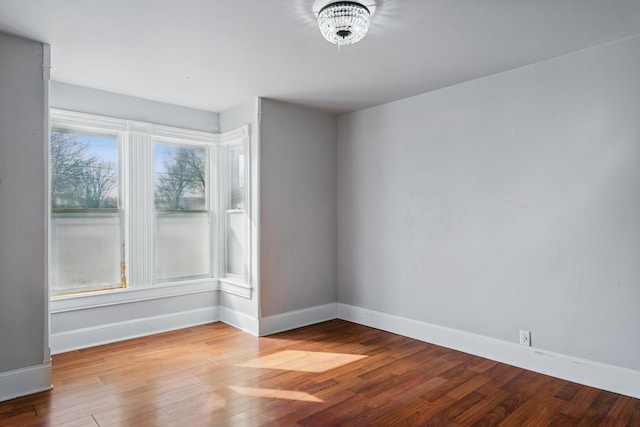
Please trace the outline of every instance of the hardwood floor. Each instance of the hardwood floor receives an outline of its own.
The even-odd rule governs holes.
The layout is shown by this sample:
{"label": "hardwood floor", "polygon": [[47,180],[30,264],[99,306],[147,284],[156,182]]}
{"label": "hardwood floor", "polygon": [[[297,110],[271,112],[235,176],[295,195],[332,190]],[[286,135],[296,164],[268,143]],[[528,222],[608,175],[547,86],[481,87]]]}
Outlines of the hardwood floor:
{"label": "hardwood floor", "polygon": [[263,338],[257,338],[221,323],[206,325],[59,355],[53,358],[53,391],[0,403],[0,426],[256,426],[263,425],[286,426],[494,426],[640,426],[640,400],[584,386],[344,321],[336,320]]}

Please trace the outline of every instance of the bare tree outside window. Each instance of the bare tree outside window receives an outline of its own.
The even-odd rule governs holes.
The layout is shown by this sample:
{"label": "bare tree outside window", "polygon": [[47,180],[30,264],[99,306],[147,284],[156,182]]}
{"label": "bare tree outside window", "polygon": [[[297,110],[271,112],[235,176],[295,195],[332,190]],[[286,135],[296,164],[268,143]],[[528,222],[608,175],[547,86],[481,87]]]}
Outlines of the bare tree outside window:
{"label": "bare tree outside window", "polygon": [[51,194],[52,208],[50,220],[51,234],[51,294],[57,295],[82,291],[111,289],[126,287],[126,280],[124,258],[125,253],[119,208],[118,134],[103,134],[97,132],[54,129],[51,133],[50,145],[51,165]]}
{"label": "bare tree outside window", "polygon": [[206,154],[204,149],[189,147],[173,147],[162,145],[156,145],[156,164],[155,205],[157,209],[176,210],[201,210],[206,208],[205,186],[206,176],[205,162]]}
{"label": "bare tree outside window", "polygon": [[211,273],[211,253],[210,214],[207,209],[206,186],[207,172],[206,167],[207,149],[203,147],[182,145],[173,145],[156,143],[154,147],[155,201],[156,214],[155,225],[155,248],[154,281],[171,281],[183,279],[209,277]]}
{"label": "bare tree outside window", "polygon": [[116,164],[111,158],[117,156],[117,147],[115,137],[89,137],[77,134],[53,131],[51,135],[51,166],[52,176],[51,180],[52,202],[52,208],[117,208],[118,204],[117,195],[117,187],[118,177]]}
{"label": "bare tree outside window", "polygon": [[115,166],[112,162],[99,162],[93,161],[89,167],[85,171],[84,180],[86,208],[117,208],[117,203],[114,197],[112,197],[112,192],[117,182]]}

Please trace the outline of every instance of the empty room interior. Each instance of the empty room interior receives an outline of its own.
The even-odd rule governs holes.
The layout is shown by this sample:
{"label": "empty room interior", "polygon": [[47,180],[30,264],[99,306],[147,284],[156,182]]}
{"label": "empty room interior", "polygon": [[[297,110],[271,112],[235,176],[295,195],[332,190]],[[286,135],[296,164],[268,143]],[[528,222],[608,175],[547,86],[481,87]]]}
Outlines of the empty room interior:
{"label": "empty room interior", "polygon": [[640,0],[366,0],[346,1],[324,0],[0,0],[0,426],[426,425],[477,426],[574,425],[640,426]]}

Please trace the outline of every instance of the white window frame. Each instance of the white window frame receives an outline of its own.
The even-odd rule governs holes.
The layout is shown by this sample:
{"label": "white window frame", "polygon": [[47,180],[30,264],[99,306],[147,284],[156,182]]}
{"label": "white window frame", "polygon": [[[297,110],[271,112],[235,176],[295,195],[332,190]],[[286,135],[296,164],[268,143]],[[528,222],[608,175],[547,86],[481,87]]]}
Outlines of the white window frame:
{"label": "white window frame", "polygon": [[[219,205],[219,211],[223,216],[220,222],[219,234],[223,242],[219,265],[221,276],[219,280],[221,289],[226,292],[245,297],[250,299],[252,290],[250,283],[251,249],[251,205],[251,160],[249,130],[248,125],[236,130],[221,134],[220,151],[219,155],[223,160],[220,165],[221,187]],[[228,181],[230,175],[229,170],[229,149],[241,146],[244,156],[244,171],[245,175],[244,214],[245,240],[244,245],[245,249],[243,275],[233,275],[226,272],[227,251],[226,247],[227,237],[226,216],[228,208],[230,185]]]}
{"label": "white window frame", "polygon": [[[127,241],[125,214],[126,215],[125,205],[127,198],[127,189],[124,183],[126,176],[126,170],[124,162],[125,158],[126,142],[127,135],[126,128],[121,121],[114,119],[102,118],[92,123],[85,118],[75,114],[63,114],[60,112],[52,110],[50,117],[50,130],[59,130],[90,134],[99,134],[112,135],[116,136],[118,154],[118,206],[116,208],[120,222],[120,242]],[[71,291],[68,293],[63,293],[53,296],[53,298],[59,298],[77,295],[81,292],[89,292],[93,293],[104,292],[111,292],[126,289],[121,282],[121,287],[106,288],[97,290],[87,290]],[[51,223],[53,210],[51,201],[48,214],[49,222],[49,235],[52,231]],[[120,248],[124,253],[124,257],[121,256],[121,261],[123,258],[128,266],[128,248]],[[48,239],[50,246],[52,242],[50,235]],[[51,280],[53,275],[48,273],[49,280]],[[82,209],[77,209],[78,213],[84,212]],[[54,267],[52,263],[48,267],[50,268]],[[50,197],[51,190],[47,196]],[[51,249],[49,246],[49,251],[51,254]],[[49,168],[51,174],[51,165]]]}
{"label": "white window frame", "polygon": [[[122,212],[122,227],[125,238],[125,254],[128,288],[123,288],[55,296],[51,297],[51,312],[61,312],[101,306],[219,290],[251,299],[252,290],[249,280],[251,229],[249,225],[250,178],[249,159],[249,125],[224,134],[218,134],[177,128],[135,121],[55,109],[50,109],[50,119],[52,128],[74,129],[91,131],[116,132],[123,136],[119,143],[120,177],[120,208]],[[209,146],[208,166],[211,184],[208,191],[211,226],[211,277],[171,282],[154,283],[155,236],[153,232],[155,219],[153,183],[153,147],[156,142],[163,143]],[[245,216],[246,220],[245,265],[245,277],[224,278],[224,265],[222,261],[226,236],[222,233],[223,223],[222,199],[221,192],[226,191],[219,179],[222,173],[227,167],[220,152],[225,144],[243,144],[245,158]],[[135,165],[133,159],[139,160]]]}
{"label": "white window frame", "polygon": [[[209,230],[209,251],[210,255],[209,272],[209,276],[205,279],[216,278],[220,276],[215,260],[217,259],[217,247],[219,246],[216,241],[216,211],[213,207],[217,206],[218,189],[218,178],[215,173],[217,162],[217,140],[215,143],[181,139],[177,137],[157,136],[153,136],[153,141],[152,151],[154,151],[156,144],[168,145],[176,147],[190,147],[203,148],[206,150],[205,171],[207,182],[205,198],[205,210],[207,211],[210,225]],[[155,259],[156,243],[156,237],[154,234],[154,258],[152,276],[152,282],[154,286],[170,283],[192,282],[193,281],[203,280],[206,278],[198,278],[177,280],[165,279],[158,279],[156,276]],[[155,191],[153,191],[151,203],[154,205],[154,214],[153,216],[154,230],[157,230],[157,218],[155,206]]]}

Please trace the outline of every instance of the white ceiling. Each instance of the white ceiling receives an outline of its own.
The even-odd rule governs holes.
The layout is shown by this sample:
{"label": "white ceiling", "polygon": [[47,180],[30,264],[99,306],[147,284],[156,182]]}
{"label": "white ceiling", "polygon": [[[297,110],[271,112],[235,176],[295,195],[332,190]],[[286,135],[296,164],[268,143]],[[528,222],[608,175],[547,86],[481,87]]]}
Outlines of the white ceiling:
{"label": "white ceiling", "polygon": [[358,44],[338,49],[324,40],[318,30],[313,11],[319,0],[96,0],[0,0],[0,30],[51,44],[54,80],[212,111],[222,111],[260,95],[311,106],[338,113],[352,111],[474,79],[640,33],[640,0],[375,0],[376,8],[368,36]]}

